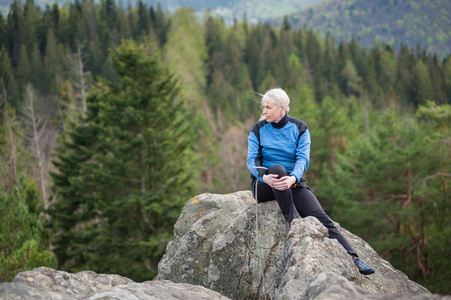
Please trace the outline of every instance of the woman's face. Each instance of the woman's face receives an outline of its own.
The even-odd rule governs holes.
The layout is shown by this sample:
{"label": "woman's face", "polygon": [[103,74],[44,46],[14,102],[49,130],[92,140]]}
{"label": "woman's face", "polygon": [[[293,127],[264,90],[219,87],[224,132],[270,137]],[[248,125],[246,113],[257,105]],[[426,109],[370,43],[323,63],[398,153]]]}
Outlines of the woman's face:
{"label": "woman's face", "polygon": [[285,113],[285,106],[279,107],[272,101],[270,100],[271,101],[267,101],[263,102],[263,114],[265,117],[266,121],[270,123],[274,122],[278,122],[281,120]]}

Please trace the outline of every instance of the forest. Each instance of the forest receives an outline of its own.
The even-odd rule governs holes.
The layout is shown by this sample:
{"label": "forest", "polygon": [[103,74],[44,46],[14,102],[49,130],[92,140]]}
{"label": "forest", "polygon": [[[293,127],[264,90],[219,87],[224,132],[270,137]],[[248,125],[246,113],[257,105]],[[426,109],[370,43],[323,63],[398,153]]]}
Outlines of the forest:
{"label": "forest", "polygon": [[[414,47],[418,44],[429,52],[435,53],[441,58],[448,56],[451,45],[451,20],[448,15],[451,10],[451,2],[444,0],[431,0],[427,1],[405,0],[348,0],[346,1],[325,1],[318,5],[295,13],[291,12],[288,16],[293,28],[308,27],[324,33],[329,31],[337,40],[349,39],[353,36],[358,36],[361,44],[367,48],[374,44],[382,41],[389,44],[397,49],[403,44]],[[282,20],[283,16],[281,16],[279,22]]]}
{"label": "forest", "polygon": [[287,17],[280,28],[264,23],[250,25],[245,19],[228,26],[221,18],[207,14],[199,21],[193,9],[184,7],[170,14],[158,6],[149,6],[140,1],[134,6],[120,7],[113,0],[68,2],[63,6],[49,5],[42,9],[29,0],[25,3],[14,1],[7,16],[0,16],[0,281],[11,281],[17,272],[43,266],[74,272],[86,269],[101,273],[115,273],[140,281],[153,279],[157,272],[157,265],[173,235],[173,226],[187,200],[201,193],[227,193],[250,189],[249,172],[246,167],[248,132],[261,114],[260,94],[273,87],[284,87],[291,99],[291,115],[307,122],[312,140],[310,165],[305,177],[328,214],[343,227],[366,240],[383,258],[434,293],[451,294],[450,228],[451,184],[451,56],[441,58],[418,47],[413,49],[403,45],[397,50],[384,42],[365,49],[355,38],[337,43],[333,35],[322,36],[307,28],[293,29]]}

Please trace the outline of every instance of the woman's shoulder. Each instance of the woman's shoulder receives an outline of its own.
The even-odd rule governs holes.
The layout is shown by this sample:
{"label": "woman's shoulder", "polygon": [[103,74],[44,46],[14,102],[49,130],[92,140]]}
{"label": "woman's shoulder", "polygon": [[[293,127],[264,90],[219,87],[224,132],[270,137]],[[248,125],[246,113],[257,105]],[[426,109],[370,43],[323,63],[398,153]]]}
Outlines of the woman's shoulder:
{"label": "woman's shoulder", "polygon": [[306,129],[308,128],[307,124],[304,121],[291,116],[288,116],[288,121],[294,124],[299,128]]}
{"label": "woman's shoulder", "polygon": [[259,120],[261,121],[257,121],[254,125],[251,130],[251,132],[258,136],[259,136],[259,132],[261,128],[267,124],[270,124],[265,120]]}
{"label": "woman's shoulder", "polygon": [[257,121],[254,125],[253,128],[258,127],[256,128],[260,128],[267,124],[270,124],[264,119],[262,120]]}

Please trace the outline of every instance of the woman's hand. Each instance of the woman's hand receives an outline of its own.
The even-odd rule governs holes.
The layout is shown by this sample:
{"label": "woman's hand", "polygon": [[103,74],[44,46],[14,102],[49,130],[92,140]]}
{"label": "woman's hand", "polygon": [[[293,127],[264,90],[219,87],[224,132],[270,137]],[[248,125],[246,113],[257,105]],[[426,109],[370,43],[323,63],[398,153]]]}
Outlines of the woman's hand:
{"label": "woman's hand", "polygon": [[263,182],[267,183],[269,186],[277,190],[283,191],[289,189],[297,180],[295,176],[285,176],[278,179],[278,175],[273,174],[263,175]]}
{"label": "woman's hand", "polygon": [[264,183],[268,184],[270,187],[275,188],[275,183],[279,181],[278,176],[279,175],[273,174],[264,174],[262,178]]}

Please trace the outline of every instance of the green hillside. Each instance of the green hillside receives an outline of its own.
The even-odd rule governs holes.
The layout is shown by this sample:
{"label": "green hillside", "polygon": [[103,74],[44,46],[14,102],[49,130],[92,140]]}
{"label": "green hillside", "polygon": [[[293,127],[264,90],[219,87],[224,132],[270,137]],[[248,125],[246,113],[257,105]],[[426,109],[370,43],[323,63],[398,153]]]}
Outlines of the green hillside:
{"label": "green hillside", "polygon": [[360,37],[361,44],[368,48],[374,43],[381,42],[389,43],[398,49],[402,43],[412,48],[416,48],[418,44],[422,48],[441,57],[449,55],[451,47],[451,1],[445,0],[418,1],[412,0],[350,0],[346,1],[332,0],[312,8],[306,9],[299,13],[291,14],[289,18],[294,28],[307,27],[323,33],[328,32],[339,40],[345,38]]}
{"label": "green hillside", "polygon": [[[310,0],[303,1],[285,0],[276,1],[272,0],[229,0],[225,1],[215,0],[165,0],[161,1],[149,0],[143,0],[143,4],[156,6],[160,2],[163,9],[174,12],[181,7],[193,7],[199,17],[203,18],[205,10],[209,9],[212,13],[222,16],[226,24],[232,24],[235,19],[241,20],[245,14],[251,24],[273,20],[272,25],[281,25],[284,16],[289,16],[293,29],[304,27],[310,28],[324,34],[328,32],[339,41],[343,39],[360,38],[361,44],[367,48],[371,47],[375,43],[385,42],[399,49],[402,43],[415,50],[418,44],[421,49],[436,54],[440,57],[444,57],[450,53],[451,45],[451,1],[445,0],[416,1],[412,0]],[[34,0],[35,4],[43,8],[48,4],[55,2],[63,6],[66,0]],[[0,0],[0,11],[6,14],[13,0]],[[117,3],[136,5],[139,0],[129,0],[128,2],[122,1]]]}
{"label": "green hillside", "polygon": [[[249,131],[261,113],[259,94],[270,88],[279,86],[286,90],[292,100],[290,115],[305,121],[311,133],[312,145],[306,179],[330,217],[369,243],[374,250],[413,280],[435,293],[451,294],[450,228],[451,194],[451,56],[441,61],[432,54],[402,46],[399,51],[383,43],[367,49],[355,40],[337,42],[334,37],[308,28],[278,27],[262,22],[238,21],[231,27],[212,13],[199,21],[199,13],[192,8],[183,7],[173,12],[142,3],[118,5],[112,0],[82,0],[43,7],[30,0],[11,4],[7,18],[0,18],[0,282],[12,280],[17,272],[56,264],[59,269],[72,272],[91,270],[98,273],[117,274],[139,281],[151,280],[157,272],[159,262],[173,236],[173,226],[187,200],[201,193],[226,193],[250,189],[249,171],[246,166]],[[265,9],[263,0],[256,7]]]}
{"label": "green hillside", "polygon": [[[223,17],[226,23],[231,24],[235,18],[242,19],[244,14],[250,19],[257,21],[268,20],[278,18],[288,14],[305,9],[324,2],[326,0],[305,0],[301,1],[285,0],[276,1],[272,0],[247,0],[243,1],[237,0],[179,0],[143,0],[142,2],[147,5],[152,5],[156,7],[159,2],[163,9],[173,12],[182,7],[192,7],[198,14],[202,16],[204,10],[209,9],[213,12]],[[47,4],[51,4],[55,2],[63,6],[67,0],[34,0],[35,4],[44,8]],[[0,12],[7,13],[14,0],[0,0]],[[127,1],[121,1],[122,5],[126,6],[129,2],[133,6],[137,5],[138,0],[131,0]],[[21,2],[25,3],[28,1],[24,0]],[[117,3],[121,2],[118,0]]]}

